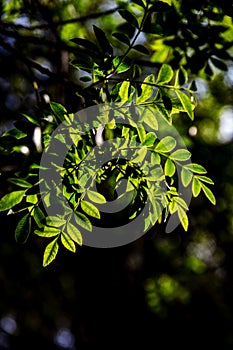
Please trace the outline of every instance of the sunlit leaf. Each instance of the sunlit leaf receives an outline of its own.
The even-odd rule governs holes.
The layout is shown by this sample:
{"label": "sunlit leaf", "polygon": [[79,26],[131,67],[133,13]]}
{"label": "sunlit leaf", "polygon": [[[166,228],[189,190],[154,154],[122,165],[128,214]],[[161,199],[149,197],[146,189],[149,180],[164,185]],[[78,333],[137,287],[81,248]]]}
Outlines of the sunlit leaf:
{"label": "sunlit leaf", "polygon": [[82,200],[81,203],[81,207],[84,212],[90,216],[95,217],[93,218],[98,218],[99,220],[100,216],[100,213],[97,207],[91,203],[84,200]]}
{"label": "sunlit leaf", "polygon": [[167,136],[165,137],[159,141],[155,148],[155,151],[159,152],[163,152],[165,153],[170,152],[174,149],[176,145],[176,141],[175,138],[171,137],[172,136]]}
{"label": "sunlit leaf", "polygon": [[56,237],[55,239],[46,246],[43,257],[43,265],[44,267],[50,264],[56,257],[58,252],[59,246],[58,242],[58,238]]}
{"label": "sunlit leaf", "polygon": [[67,232],[72,240],[74,241],[81,246],[82,244],[82,235],[78,228],[74,225],[72,223],[68,222],[67,225]]}
{"label": "sunlit leaf", "polygon": [[164,170],[165,177],[166,176],[172,177],[175,174],[176,168],[174,163],[168,158],[165,163]]}
{"label": "sunlit leaf", "polygon": [[206,196],[209,200],[211,203],[215,205],[216,204],[216,200],[214,195],[212,191],[205,185],[202,183],[200,183],[202,189]]}
{"label": "sunlit leaf", "polygon": [[120,106],[128,102],[129,100],[129,95],[130,81],[124,81],[121,85],[119,92],[119,96],[121,100],[120,102]]}
{"label": "sunlit leaf", "polygon": [[44,213],[43,212],[40,208],[41,207],[36,206],[33,211],[33,213],[32,211],[33,217],[38,227],[41,227],[39,228],[43,227],[42,221],[45,217]]}
{"label": "sunlit leaf", "polygon": [[92,231],[92,225],[90,221],[86,216],[86,215],[83,214],[79,212],[75,212],[75,213],[74,217],[77,224],[83,228],[88,231]]}
{"label": "sunlit leaf", "polygon": [[101,194],[95,191],[89,190],[88,189],[87,194],[88,198],[93,202],[95,203],[102,204],[106,203],[106,201],[105,197]]}
{"label": "sunlit leaf", "polygon": [[148,147],[153,146],[154,143],[157,137],[156,136],[153,132],[150,132],[146,134],[146,137],[142,144],[143,146],[147,146]]}
{"label": "sunlit leaf", "polygon": [[27,188],[33,187],[32,186],[32,184],[31,184],[27,181],[23,179],[19,178],[8,178],[8,181],[20,187]]}
{"label": "sunlit leaf", "polygon": [[191,120],[193,120],[194,119],[193,106],[191,102],[190,96],[189,98],[185,93],[184,93],[178,90],[176,90],[176,93],[184,109],[187,113]]}
{"label": "sunlit leaf", "polygon": [[60,216],[49,216],[47,217],[46,218],[46,224],[49,226],[60,227],[64,225],[65,223],[66,225],[66,219],[65,219]]}
{"label": "sunlit leaf", "polygon": [[185,169],[189,169],[191,171],[195,173],[202,174],[203,174],[207,173],[206,169],[202,166],[198,164],[194,163],[189,163],[191,164],[187,164],[183,167],[185,167]]}
{"label": "sunlit leaf", "polygon": [[182,209],[179,205],[178,208],[178,216],[183,227],[186,232],[188,230],[189,220],[188,222],[188,217],[184,209]]}
{"label": "sunlit leaf", "polygon": [[201,190],[201,184],[199,180],[194,176],[192,184],[192,192],[194,197],[197,197],[199,194]]}
{"label": "sunlit leaf", "polygon": [[146,156],[147,152],[147,148],[148,147],[144,146],[143,147],[139,149],[136,153],[136,157],[132,159],[132,162],[136,163],[140,163],[143,162],[143,161]]}
{"label": "sunlit leaf", "polygon": [[68,234],[67,234],[64,232],[62,232],[61,237],[61,242],[65,248],[71,251],[72,252],[76,252],[76,248],[75,244]]}
{"label": "sunlit leaf", "polygon": [[29,213],[28,213],[20,219],[16,227],[15,232],[15,240],[19,243],[25,243],[28,238],[29,235],[31,230],[31,217]]}
{"label": "sunlit leaf", "polygon": [[190,159],[191,155],[191,154],[188,150],[184,149],[179,149],[175,151],[170,155],[171,159],[175,160],[176,161],[185,161],[189,159]]}
{"label": "sunlit leaf", "polygon": [[169,83],[173,76],[173,70],[171,66],[167,64],[163,64],[160,70],[159,71],[156,82],[156,84],[164,84]]}
{"label": "sunlit leaf", "polygon": [[205,182],[209,184],[214,184],[214,182],[208,177],[204,176],[200,176],[196,175],[195,177],[199,179],[200,181]]}
{"label": "sunlit leaf", "polygon": [[156,118],[156,112],[151,111],[150,109],[146,108],[142,115],[142,121],[154,130],[158,130],[158,122]]}
{"label": "sunlit leaf", "polygon": [[192,180],[193,175],[191,171],[187,170],[184,166],[181,171],[181,178],[183,186],[186,187],[189,185]]}
{"label": "sunlit leaf", "polygon": [[143,103],[148,100],[152,96],[154,89],[155,79],[153,74],[147,76],[144,80],[141,86],[141,94],[136,99],[136,104],[140,104]]}
{"label": "sunlit leaf", "polygon": [[2,197],[0,201],[0,211],[4,211],[10,209],[16,205],[21,202],[25,194],[25,190],[20,190],[22,191],[14,191],[7,194]]}
{"label": "sunlit leaf", "polygon": [[43,231],[37,230],[34,231],[35,234],[42,237],[46,237],[48,238],[56,236],[62,232],[57,228],[48,226],[44,226]]}
{"label": "sunlit leaf", "polygon": [[59,121],[64,121],[64,115],[68,114],[67,113],[67,111],[64,106],[58,103],[54,102],[50,102],[50,106],[55,115],[61,120]]}

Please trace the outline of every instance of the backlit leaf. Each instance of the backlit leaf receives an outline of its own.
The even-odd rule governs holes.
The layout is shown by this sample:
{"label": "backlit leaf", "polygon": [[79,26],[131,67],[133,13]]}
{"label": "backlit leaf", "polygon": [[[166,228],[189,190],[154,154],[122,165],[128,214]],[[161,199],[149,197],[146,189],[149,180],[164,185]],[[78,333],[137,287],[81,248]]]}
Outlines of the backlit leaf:
{"label": "backlit leaf", "polygon": [[191,102],[191,99],[184,93],[178,90],[176,90],[176,93],[184,109],[187,113],[191,120],[193,120],[194,119],[193,106]]}
{"label": "backlit leaf", "polygon": [[0,211],[4,211],[10,209],[22,201],[23,197],[24,197],[25,191],[21,190],[22,191],[14,191],[7,194],[2,197],[0,201]]}
{"label": "backlit leaf", "polygon": [[170,155],[171,159],[178,161],[184,161],[190,159],[191,155],[191,154],[188,150],[184,149],[179,149],[175,151]]}
{"label": "backlit leaf", "polygon": [[82,200],[81,203],[81,207],[84,212],[90,216],[95,217],[93,218],[98,218],[99,220],[100,216],[100,212],[99,212],[98,208],[91,203],[84,200]]}
{"label": "backlit leaf", "polygon": [[154,88],[153,84],[155,84],[155,79],[153,74],[147,76],[144,80],[141,86],[141,94],[136,99],[136,104],[140,104],[146,101],[150,98],[151,98],[152,94],[153,94]]}
{"label": "backlit leaf", "polygon": [[176,145],[176,139],[170,136],[167,136],[165,137],[159,141],[155,148],[155,151],[160,152],[164,152],[164,153],[172,151]]}
{"label": "backlit leaf", "polygon": [[216,204],[216,200],[214,195],[212,191],[205,185],[202,183],[201,182],[201,187],[206,196],[209,200],[211,203],[215,205]]}
{"label": "backlit leaf", "polygon": [[68,221],[67,228],[67,232],[72,240],[74,241],[81,246],[82,244],[82,235],[80,231],[76,226],[69,222]]}
{"label": "backlit leaf", "polygon": [[189,185],[192,180],[193,175],[191,171],[187,170],[184,166],[184,168],[182,168],[181,173],[181,178],[183,186],[186,187]]}
{"label": "backlit leaf", "polygon": [[168,158],[165,163],[164,170],[165,176],[167,176],[171,177],[175,174],[176,168],[173,162]]}
{"label": "backlit leaf", "polygon": [[58,238],[56,238],[46,246],[43,257],[43,265],[44,267],[48,265],[55,259],[58,252],[59,246],[58,242]]}
{"label": "backlit leaf", "polygon": [[97,192],[89,190],[87,191],[87,195],[90,200],[95,203],[102,204],[106,203],[106,201],[105,197],[101,194]]}
{"label": "backlit leaf", "polygon": [[25,243],[28,238],[29,235],[31,230],[31,217],[29,213],[23,217],[21,218],[16,227],[15,232],[15,238],[18,243]]}
{"label": "backlit leaf", "polygon": [[48,238],[56,236],[61,233],[59,229],[54,227],[44,226],[43,231],[37,230],[34,231],[35,234],[42,237],[46,237]]}
{"label": "backlit leaf", "polygon": [[158,78],[157,76],[156,84],[164,84],[169,83],[173,76],[173,70],[171,66],[167,64],[163,64],[160,70],[159,69]]}
{"label": "backlit leaf", "polygon": [[71,238],[70,239],[69,235],[64,232],[62,232],[61,237],[61,242],[65,248],[71,251],[72,252],[76,252],[76,248],[75,244]]}
{"label": "backlit leaf", "polygon": [[201,190],[201,184],[199,180],[194,176],[192,184],[192,192],[194,197],[197,197],[199,194]]}

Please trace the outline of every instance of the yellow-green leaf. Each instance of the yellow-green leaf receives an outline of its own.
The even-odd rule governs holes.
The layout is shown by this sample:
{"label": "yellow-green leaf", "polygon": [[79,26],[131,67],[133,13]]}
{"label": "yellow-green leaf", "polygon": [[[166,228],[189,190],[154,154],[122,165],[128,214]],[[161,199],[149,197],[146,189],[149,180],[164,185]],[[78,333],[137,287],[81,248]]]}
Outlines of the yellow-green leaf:
{"label": "yellow-green leaf", "polygon": [[55,259],[58,252],[59,245],[58,242],[58,238],[56,237],[55,239],[46,246],[43,257],[43,265],[44,267],[48,265]]}
{"label": "yellow-green leaf", "polygon": [[59,227],[65,224],[66,224],[66,219],[65,219],[60,216],[50,216],[46,218],[46,224],[50,226]]}
{"label": "yellow-green leaf", "polygon": [[75,212],[75,213],[74,217],[77,224],[88,231],[92,232],[92,225],[89,219],[84,214],[79,212]]}
{"label": "yellow-green leaf", "polygon": [[191,120],[193,120],[194,119],[193,106],[191,102],[191,99],[184,93],[178,90],[176,90],[176,93],[184,109],[187,113]]}
{"label": "yellow-green leaf", "polygon": [[206,196],[209,200],[211,203],[215,205],[216,204],[216,200],[214,195],[212,191],[205,185],[202,183],[200,183],[202,189]]}
{"label": "yellow-green leaf", "polygon": [[193,175],[193,173],[192,172],[188,170],[184,167],[183,169],[182,167],[181,174],[181,180],[184,187],[187,187],[190,183],[192,179]]}
{"label": "yellow-green leaf", "polygon": [[90,216],[95,217],[93,218],[98,218],[99,220],[100,216],[100,212],[99,212],[98,208],[91,203],[84,200],[82,200],[81,203],[81,207],[84,212]]}
{"label": "yellow-green leaf", "polygon": [[199,180],[194,176],[192,184],[192,192],[194,197],[197,197],[199,194],[201,190],[201,184]]}
{"label": "yellow-green leaf", "polygon": [[7,194],[2,197],[0,201],[0,211],[4,211],[10,209],[14,206],[21,202],[24,196],[25,192],[25,190],[21,190],[19,191],[14,191]]}
{"label": "yellow-green leaf", "polygon": [[106,201],[105,197],[101,194],[95,191],[89,190],[88,189],[87,194],[88,198],[93,202],[95,203],[102,204],[106,203]]}
{"label": "yellow-green leaf", "polygon": [[62,231],[61,238],[61,242],[65,248],[71,251],[72,252],[76,252],[76,248],[75,244],[71,238],[70,239],[69,235],[63,232]]}
{"label": "yellow-green leaf", "polygon": [[165,137],[159,141],[155,148],[155,151],[160,152],[169,152],[173,150],[176,145],[176,141],[173,137],[169,136],[167,136]]}
{"label": "yellow-green leaf", "polygon": [[60,233],[60,230],[59,229],[54,227],[44,226],[44,227],[43,231],[37,230],[34,231],[35,234],[42,237],[46,237],[48,238],[56,236]]}
{"label": "yellow-green leaf", "polygon": [[143,147],[139,149],[136,153],[135,159],[134,157],[132,160],[132,162],[137,163],[141,163],[144,159],[146,156],[147,152],[147,148],[148,147],[144,146]]}
{"label": "yellow-green leaf", "polygon": [[130,81],[124,81],[121,85],[121,86],[119,90],[119,96],[121,100],[120,102],[120,106],[128,102],[129,100],[129,93],[130,85]]}
{"label": "yellow-green leaf", "polygon": [[168,158],[165,163],[164,170],[165,176],[167,176],[171,177],[175,174],[176,168],[173,162]]}
{"label": "yellow-green leaf", "polygon": [[68,222],[67,227],[67,232],[71,239],[81,246],[82,244],[82,235],[78,228],[74,225],[72,223]]}
{"label": "yellow-green leaf", "polygon": [[169,83],[173,76],[173,70],[171,66],[167,64],[163,64],[158,74],[157,81],[156,79],[156,84],[164,84]]}
{"label": "yellow-green leaf", "polygon": [[176,161],[184,161],[188,160],[191,156],[191,154],[188,150],[184,149],[179,149],[175,151],[170,155],[170,158]]}
{"label": "yellow-green leaf", "polygon": [[186,232],[188,230],[189,220],[188,222],[188,217],[184,209],[182,209],[179,205],[178,208],[178,216],[183,227]]}
{"label": "yellow-green leaf", "polygon": [[152,96],[155,82],[155,79],[153,74],[151,74],[145,78],[141,86],[141,94],[136,99],[136,104],[140,104],[145,102],[146,101]]}

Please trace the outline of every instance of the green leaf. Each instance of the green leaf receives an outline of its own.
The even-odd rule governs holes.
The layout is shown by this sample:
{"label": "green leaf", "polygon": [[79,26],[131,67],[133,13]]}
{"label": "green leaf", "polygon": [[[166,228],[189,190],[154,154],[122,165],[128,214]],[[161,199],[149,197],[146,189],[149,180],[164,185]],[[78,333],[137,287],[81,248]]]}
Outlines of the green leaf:
{"label": "green leaf", "polygon": [[187,113],[191,120],[193,120],[194,119],[193,106],[189,97],[184,93],[180,91],[176,90],[176,93],[184,109]]}
{"label": "green leaf", "polygon": [[173,76],[173,70],[171,66],[167,64],[163,64],[160,70],[159,69],[158,78],[157,76],[156,84],[164,84],[169,83]]}
{"label": "green leaf", "polygon": [[35,221],[38,227],[40,227],[40,228],[44,226],[42,223],[42,221],[45,217],[45,216],[42,210],[37,206],[36,206],[33,211],[32,213]]}
{"label": "green leaf", "polygon": [[187,164],[183,167],[185,167],[185,169],[189,169],[191,171],[195,173],[202,174],[203,174],[207,173],[206,169],[202,166],[198,164],[194,163],[190,163],[192,164]]}
{"label": "green leaf", "polygon": [[91,203],[84,200],[82,200],[81,203],[81,207],[84,212],[90,216],[95,217],[93,218],[98,218],[99,220],[100,216],[100,212],[99,212],[98,208]]}
{"label": "green leaf", "polygon": [[122,33],[116,32],[111,35],[114,37],[121,42],[122,42],[129,46],[130,45],[130,41],[128,37],[124,34]]}
{"label": "green leaf", "polygon": [[125,10],[120,10],[118,11],[122,18],[126,20],[126,21],[132,25],[137,28],[139,27],[137,20],[129,11],[124,9]]}
{"label": "green leaf", "polygon": [[98,27],[95,25],[93,25],[94,32],[97,40],[103,53],[105,53],[103,54],[109,53],[111,56],[113,52],[113,49],[103,30]]}
{"label": "green leaf", "polygon": [[164,170],[165,177],[166,176],[172,177],[175,174],[176,168],[173,162],[168,158],[165,163]]}
{"label": "green leaf", "polygon": [[196,175],[196,179],[197,177],[200,181],[205,182],[210,184],[214,184],[214,182],[212,181],[213,180],[208,177],[204,176],[200,176]]}
{"label": "green leaf", "polygon": [[183,227],[186,232],[188,230],[189,220],[188,222],[188,217],[185,211],[179,206],[178,207],[178,216]]}
{"label": "green leaf", "polygon": [[193,175],[191,171],[187,170],[184,166],[181,171],[181,180],[184,187],[187,187],[190,183],[192,180]]}
{"label": "green leaf", "polygon": [[25,190],[23,191],[14,191],[7,194],[2,197],[0,201],[0,211],[4,211],[10,209],[21,202],[25,194]]}
{"label": "green leaf", "polygon": [[150,132],[146,134],[146,137],[142,144],[143,146],[147,146],[148,147],[153,146],[155,141],[157,137],[156,136],[153,132]]}
{"label": "green leaf", "polygon": [[33,203],[31,204],[36,204],[38,202],[38,198],[37,194],[30,194],[26,196],[26,202]]}
{"label": "green leaf", "polygon": [[59,227],[64,225],[65,223],[66,225],[66,219],[63,218],[59,216],[48,216],[50,217],[46,217],[46,223],[48,226]]}
{"label": "green leaf", "polygon": [[72,252],[76,252],[76,248],[75,244],[71,238],[70,239],[69,235],[63,232],[62,231],[61,238],[61,242],[65,248],[71,251]]}
{"label": "green leaf", "polygon": [[29,235],[31,230],[31,217],[29,213],[23,217],[21,218],[16,227],[15,232],[15,240],[19,243],[25,243],[28,238]]}
{"label": "green leaf", "polygon": [[95,203],[102,204],[106,203],[106,201],[105,197],[101,194],[95,191],[89,190],[88,189],[87,194],[88,198],[93,202]]}
{"label": "green leaf", "polygon": [[84,214],[79,212],[75,212],[75,213],[74,217],[77,224],[88,231],[92,232],[92,225],[90,221]]}
{"label": "green leaf", "polygon": [[156,113],[147,108],[146,107],[143,113],[142,112],[142,117],[141,121],[142,121],[154,130],[158,130],[158,122],[156,118]]}
{"label": "green leaf", "polygon": [[32,184],[31,184],[27,181],[23,179],[17,178],[8,178],[8,181],[14,184],[20,186],[18,187],[28,188],[32,187]]}
{"label": "green leaf", "polygon": [[81,246],[82,244],[82,235],[78,228],[72,224],[73,223],[68,222],[67,227],[67,232],[72,240],[74,241]]}
{"label": "green leaf", "polygon": [[132,60],[127,57],[123,60],[123,63],[120,55],[119,57],[115,57],[113,61],[113,66],[116,70],[117,73],[122,73],[128,71],[132,66]]}
{"label": "green leaf", "polygon": [[58,117],[60,121],[64,121],[65,117],[63,116],[67,114],[67,111],[64,106],[58,103],[54,102],[50,102],[50,106],[54,114]]}
{"label": "green leaf", "polygon": [[174,138],[170,136],[167,136],[165,137],[159,141],[160,142],[156,145],[155,150],[156,152],[160,152],[165,153],[172,151],[175,147],[176,146],[176,142],[175,138]]}
{"label": "green leaf", "polygon": [[40,124],[38,120],[34,117],[27,115],[23,113],[22,112],[22,116],[23,116],[31,123],[35,125],[40,126]]}
{"label": "green leaf", "polygon": [[176,161],[185,161],[189,159],[190,159],[191,155],[191,154],[188,150],[184,149],[179,149],[175,151],[170,155],[171,159],[175,160]]}
{"label": "green leaf", "polygon": [[27,134],[20,130],[16,128],[15,128],[13,129],[12,129],[2,134],[1,137],[9,136],[18,139],[16,140],[21,139],[27,136]]}
{"label": "green leaf", "polygon": [[189,209],[186,202],[185,202],[183,198],[176,196],[175,198],[174,196],[174,201],[180,206],[181,206],[186,210],[188,210]]}
{"label": "green leaf", "polygon": [[46,226],[43,225],[43,231],[37,230],[34,231],[35,234],[42,237],[46,237],[48,238],[56,236],[61,232],[58,228]]}
{"label": "green leaf", "polygon": [[192,192],[194,197],[197,197],[199,194],[201,190],[201,184],[199,180],[194,176],[193,178],[192,187]]}
{"label": "green leaf", "polygon": [[209,200],[211,203],[215,205],[216,204],[216,200],[214,195],[212,191],[205,185],[202,183],[200,183],[202,189],[206,196]]}
{"label": "green leaf", "polygon": [[130,81],[124,81],[121,85],[119,92],[119,96],[121,100],[120,102],[120,106],[121,106],[129,101],[129,93],[130,85]]}
{"label": "green leaf", "polygon": [[140,52],[141,53],[146,54],[144,55],[149,55],[150,53],[147,48],[143,45],[139,44],[135,45],[131,48],[133,49]]}
{"label": "green leaf", "polygon": [[132,162],[136,163],[140,163],[143,162],[143,161],[146,156],[147,152],[147,148],[148,147],[144,146],[143,147],[139,149],[136,153],[136,157],[132,159]]}
{"label": "green leaf", "polygon": [[46,246],[43,257],[43,265],[44,267],[50,264],[56,257],[58,252],[59,246],[58,242],[58,238],[56,238]]}
{"label": "green leaf", "polygon": [[136,104],[140,104],[145,102],[146,101],[150,98],[151,98],[152,94],[153,94],[154,88],[153,84],[155,84],[155,79],[153,74],[147,76],[144,80],[141,86],[141,92],[140,96],[136,98]]}

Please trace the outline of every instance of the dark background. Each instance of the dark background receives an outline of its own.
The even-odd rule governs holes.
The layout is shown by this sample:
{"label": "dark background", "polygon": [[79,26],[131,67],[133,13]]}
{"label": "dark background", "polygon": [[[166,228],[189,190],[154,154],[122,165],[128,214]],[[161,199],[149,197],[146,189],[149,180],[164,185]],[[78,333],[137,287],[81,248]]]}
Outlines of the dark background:
{"label": "dark background", "polygon": [[[177,122],[177,127],[192,152],[192,160],[206,167],[208,174],[215,182],[213,189],[217,202],[215,207],[202,195],[192,200],[189,211],[190,227],[186,234],[180,226],[170,234],[164,234],[164,225],[154,227],[140,239],[123,247],[104,249],[80,247],[75,255],[61,248],[55,261],[46,268],[42,268],[42,257],[45,242],[38,237],[32,235],[24,246],[17,244],[14,239],[14,230],[17,220],[13,215],[0,214],[0,349],[41,349],[44,345],[51,349],[118,349],[123,347],[148,349],[173,347],[204,348],[217,347],[230,350],[233,346],[233,177],[233,134],[224,140],[218,137],[223,108],[228,105],[231,109],[228,131],[232,130],[233,78],[231,62],[227,61],[227,71],[215,70],[213,76],[194,73],[190,65],[190,74],[196,75],[199,89],[197,93],[198,105],[193,123],[183,116]],[[108,34],[117,25],[119,18],[113,9],[118,5],[113,1],[107,2],[79,1],[42,1],[9,1],[9,7],[3,0],[0,25],[0,124],[1,132],[8,130],[19,117],[19,112],[36,113],[37,99],[32,84],[36,77],[40,94],[48,93],[52,100],[63,103],[72,110],[80,108],[80,102],[75,93],[79,87],[76,73],[69,65],[68,55],[73,55],[68,39],[80,36],[91,36],[93,23],[99,24]],[[1,158],[1,172],[12,166],[11,159]],[[50,64],[50,74],[47,75],[35,66],[35,62],[46,67]],[[73,21],[65,25],[54,25],[55,22],[68,20],[83,17],[82,21]],[[45,27],[29,32],[22,27],[30,24]],[[189,131],[191,126],[197,127],[197,136],[190,136]],[[5,183],[1,183],[1,195],[10,187]],[[146,68],[148,72],[153,69],[153,59]],[[103,12],[111,12],[107,15],[95,15]],[[185,15],[188,9],[183,9]],[[154,62],[155,67],[160,62]]]}

